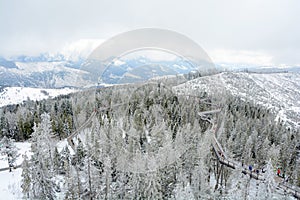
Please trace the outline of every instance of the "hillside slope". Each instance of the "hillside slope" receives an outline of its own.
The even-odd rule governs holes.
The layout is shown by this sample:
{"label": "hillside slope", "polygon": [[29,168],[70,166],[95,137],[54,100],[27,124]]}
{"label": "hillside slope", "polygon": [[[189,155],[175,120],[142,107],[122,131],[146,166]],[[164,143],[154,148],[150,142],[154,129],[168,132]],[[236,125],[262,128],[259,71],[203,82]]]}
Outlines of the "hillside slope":
{"label": "hillside slope", "polygon": [[20,87],[7,87],[0,90],[0,107],[8,105],[22,103],[23,101],[30,100],[36,100],[38,101],[44,99],[55,97],[61,95],[65,95],[77,91],[74,89],[69,88],[55,89],[48,89],[36,88],[32,88],[26,87],[28,88]]}
{"label": "hillside slope", "polygon": [[299,119],[300,119],[300,73],[271,73],[267,74],[255,73],[229,73],[221,73],[216,75],[203,77],[196,79],[175,87],[174,90],[180,93],[191,94],[195,94],[200,88],[205,90],[209,93],[221,93],[228,92],[235,96],[239,97],[244,100],[249,101],[265,106],[265,107],[273,110],[276,114],[277,118],[285,121],[293,126],[299,127],[300,125]]}

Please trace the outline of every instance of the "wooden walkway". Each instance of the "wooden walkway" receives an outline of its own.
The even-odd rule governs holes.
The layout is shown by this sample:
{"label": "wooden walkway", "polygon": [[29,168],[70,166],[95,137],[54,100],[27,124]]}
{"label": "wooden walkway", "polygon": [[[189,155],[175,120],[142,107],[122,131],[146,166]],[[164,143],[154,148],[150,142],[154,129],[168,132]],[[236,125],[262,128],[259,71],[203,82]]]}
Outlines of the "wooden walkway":
{"label": "wooden walkway", "polygon": [[89,126],[91,122],[92,122],[94,117],[95,117],[97,112],[95,110],[84,124],[83,124],[70,135],[67,137],[67,141],[68,143],[75,152],[75,146],[73,138],[74,140],[75,136],[76,138],[78,134],[88,126]]}
{"label": "wooden walkway", "polygon": [[[11,167],[6,167],[4,168],[0,168],[0,172],[8,170],[9,172],[10,168]],[[21,167],[23,165],[21,164],[16,166],[15,166],[10,169],[16,169]]]}
{"label": "wooden walkway", "polygon": [[[235,161],[228,158],[223,150],[222,146],[220,144],[216,138],[215,136],[219,131],[219,130],[212,128],[212,134],[214,134],[212,145],[214,151],[219,162],[223,165],[233,169],[241,169],[242,173],[247,174],[252,178],[257,179],[255,180],[265,181],[264,177],[258,173],[251,171],[245,168],[243,168],[241,164]],[[294,196],[295,198],[300,199],[300,188],[285,182],[282,182],[275,186],[276,187],[281,189],[285,192]]]}
{"label": "wooden walkway", "polygon": [[111,109],[114,108],[127,104],[128,102],[124,103],[122,103],[116,104],[112,106],[102,107],[104,108],[96,109],[94,110],[91,115],[84,124],[83,124],[77,129],[67,137],[67,141],[68,143],[75,152],[75,145],[74,140],[78,135],[81,132],[89,126],[93,121],[94,117],[96,117],[96,114],[100,112],[106,111]]}
{"label": "wooden walkway", "polygon": [[[241,164],[235,161],[228,158],[222,147],[218,141],[215,136],[216,135],[220,132],[219,128],[223,127],[222,124],[224,124],[225,117],[224,117],[220,124],[215,126],[214,123],[211,129],[213,135],[214,135],[212,144],[213,150],[214,151],[219,162],[223,165],[228,167],[232,169],[241,169],[241,173],[249,175],[252,178],[257,179],[255,180],[265,181],[263,175],[254,172],[247,169],[243,168]],[[75,150],[75,145],[73,141],[76,136],[83,130],[88,127],[93,120],[97,113],[96,109],[91,115],[88,120],[68,137],[67,140],[72,149]],[[283,183],[279,183],[276,187],[281,189],[285,192],[294,196],[295,198],[300,199],[300,191],[299,187],[294,186],[285,182]],[[220,113],[222,109],[214,109],[216,110],[207,111],[199,113],[198,114],[202,116],[209,114]],[[114,107],[115,107],[126,104],[127,103],[120,103],[122,104],[117,104],[113,106],[99,109],[98,111],[105,111]],[[5,169],[8,170],[9,168]],[[214,127],[219,127],[217,128]]]}

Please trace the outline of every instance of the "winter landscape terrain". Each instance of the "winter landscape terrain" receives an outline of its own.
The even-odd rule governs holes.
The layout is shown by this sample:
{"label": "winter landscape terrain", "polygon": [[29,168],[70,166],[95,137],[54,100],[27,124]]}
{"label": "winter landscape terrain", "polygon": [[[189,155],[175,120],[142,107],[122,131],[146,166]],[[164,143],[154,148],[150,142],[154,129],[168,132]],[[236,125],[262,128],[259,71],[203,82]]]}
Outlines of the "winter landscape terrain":
{"label": "winter landscape terrain", "polygon": [[[62,199],[83,198],[110,199],[121,198],[187,199],[218,198],[239,199],[243,198],[258,199],[292,199],[299,183],[299,83],[300,77],[298,73],[264,73],[224,72],[213,75],[201,77],[179,84],[165,85],[165,79],[157,79],[146,84],[117,85],[95,90],[51,89],[44,89],[20,87],[3,87],[1,94],[1,134],[17,141],[30,141],[23,143],[16,143],[20,154],[14,166],[19,165],[25,152],[29,152],[21,168],[0,172],[1,180],[10,180],[1,182],[1,192],[7,199],[34,198]],[[218,163],[210,145],[215,133],[225,155],[240,167],[233,170],[225,167],[220,175]],[[256,180],[242,173],[242,162],[259,170],[263,180]],[[275,171],[279,166],[282,170],[281,176],[289,177],[289,183],[293,186],[292,190],[277,186],[286,179],[276,176]],[[6,153],[1,167],[8,167]],[[217,126],[217,133],[210,132]]]}
{"label": "winter landscape terrain", "polygon": [[300,200],[300,31],[300,0],[232,0],[228,1],[212,0],[175,1],[171,0],[131,1],[95,0],[82,1],[66,0],[36,1],[0,0],[0,200],[73,200],[77,199],[102,200],[128,199],[199,200]]}
{"label": "winter landscape terrain", "polygon": [[1,138],[0,185],[1,198],[8,199],[186,199],[299,199],[300,173],[300,76],[298,67],[280,68],[251,68],[220,71],[225,64],[220,64],[219,71],[209,74],[189,72],[197,70],[183,59],[160,61],[140,56],[123,59],[115,59],[106,70],[100,82],[94,83],[87,77],[85,57],[67,52],[53,55],[43,54],[38,57],[21,56],[10,59],[0,58],[0,134]]}

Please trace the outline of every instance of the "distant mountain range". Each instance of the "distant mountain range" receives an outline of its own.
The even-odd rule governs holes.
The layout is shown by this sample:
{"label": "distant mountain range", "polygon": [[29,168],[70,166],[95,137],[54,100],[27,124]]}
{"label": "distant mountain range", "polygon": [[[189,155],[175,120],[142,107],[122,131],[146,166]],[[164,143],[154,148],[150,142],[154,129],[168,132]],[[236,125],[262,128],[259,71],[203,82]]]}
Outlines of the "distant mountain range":
{"label": "distant mountain range", "polygon": [[11,86],[32,87],[53,88],[57,88],[69,86],[75,87],[86,84],[90,84],[90,83],[82,79],[82,75],[84,72],[80,70],[81,61],[76,63],[64,60],[48,60],[45,56],[35,57],[22,57],[24,56],[16,58],[16,60],[7,60],[3,58],[0,58],[0,86]]}
{"label": "distant mountain range", "polygon": [[89,61],[82,58],[80,58],[75,61],[66,59],[62,54],[53,55],[47,54],[43,54],[34,57],[20,56],[10,59],[0,58],[0,86],[10,86],[33,87],[51,88],[70,87],[88,87],[97,85],[99,83],[107,83],[112,84],[137,82],[144,81],[151,78],[159,76],[183,74],[198,70],[197,68],[187,60],[180,59],[163,61],[154,61],[146,57],[140,57],[128,60],[113,60],[104,71],[101,77],[97,72],[99,69],[99,63],[93,63],[93,66],[89,70],[85,67],[89,65]]}
{"label": "distant mountain range", "polygon": [[[178,57],[172,60],[155,60],[144,56],[140,56],[128,59],[120,58],[112,58],[102,74],[99,70],[100,63],[91,63],[87,58],[93,50],[102,42],[98,40],[80,40],[65,47],[60,52],[52,53],[45,53],[35,56],[27,56],[25,55],[15,56],[8,59],[0,56],[0,86],[36,87],[45,88],[78,87],[90,87],[97,86],[104,83],[113,84],[131,83],[144,81],[153,77],[180,74],[186,74],[192,71],[197,71],[197,68],[189,61]],[[289,66],[281,67],[265,67],[249,65],[239,65],[227,63],[218,63],[214,66],[220,71],[247,71],[259,73],[280,72],[300,72],[300,67]]]}
{"label": "distant mountain range", "polygon": [[115,84],[118,83],[131,83],[144,81],[154,77],[171,75],[182,74],[186,74],[193,71],[197,71],[197,67],[188,61],[180,58],[173,60],[158,61],[152,60],[144,56],[143,56],[128,60],[114,60],[106,69],[103,73],[102,81],[105,83]]}

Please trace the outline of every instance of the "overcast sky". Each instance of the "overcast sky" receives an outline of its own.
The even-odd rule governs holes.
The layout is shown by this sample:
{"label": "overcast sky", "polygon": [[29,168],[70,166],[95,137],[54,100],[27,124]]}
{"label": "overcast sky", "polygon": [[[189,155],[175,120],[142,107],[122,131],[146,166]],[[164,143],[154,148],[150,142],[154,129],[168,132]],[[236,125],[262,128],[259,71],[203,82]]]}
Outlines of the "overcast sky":
{"label": "overcast sky", "polygon": [[113,0],[81,0],[0,0],[0,55],[7,56],[18,54],[35,54],[47,51],[56,51],[67,43],[81,39],[107,39],[117,34],[134,29],[147,27],[169,29],[183,34],[195,41],[206,50],[209,55],[217,62],[256,63],[264,65],[273,64],[279,64],[300,65],[300,9],[300,0],[249,0],[245,1],[237,0],[212,0],[202,1],[198,0],[192,1],[186,0],[182,1],[172,0],[121,0],[117,1]]}

